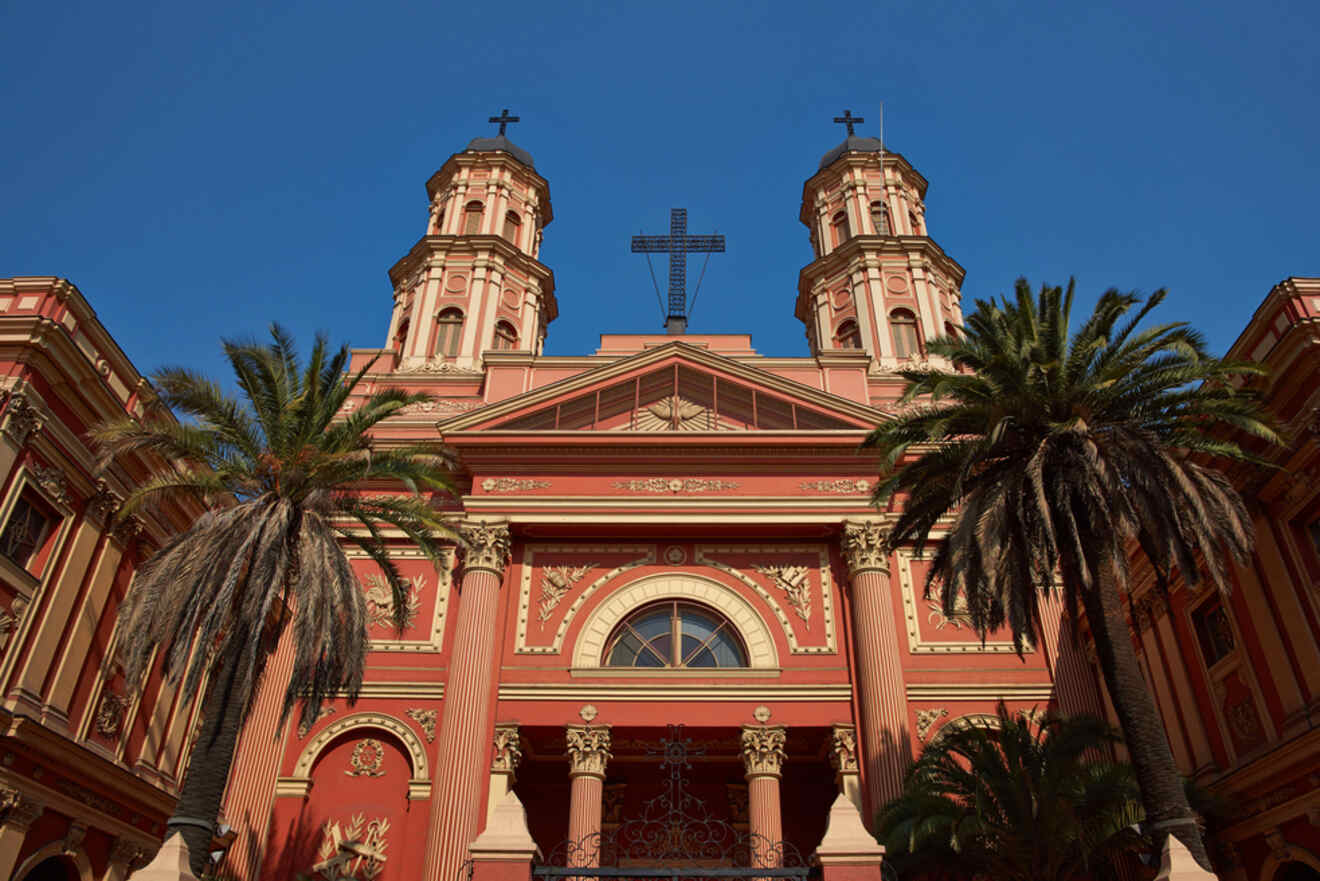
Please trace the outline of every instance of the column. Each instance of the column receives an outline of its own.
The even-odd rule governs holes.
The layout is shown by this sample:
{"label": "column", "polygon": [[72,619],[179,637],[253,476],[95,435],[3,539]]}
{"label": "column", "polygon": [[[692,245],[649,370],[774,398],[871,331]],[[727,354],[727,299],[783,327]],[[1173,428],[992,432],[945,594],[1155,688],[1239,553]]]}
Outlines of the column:
{"label": "column", "polygon": [[881,524],[870,521],[846,521],[841,543],[852,581],[851,595],[856,649],[856,679],[861,727],[861,754],[867,804],[863,816],[872,818],[885,803],[901,794],[904,776],[912,757],[907,721],[907,705],[898,636],[890,590],[888,556]]}
{"label": "column", "polygon": [[422,878],[452,880],[468,857],[468,846],[479,833],[483,816],[483,786],[486,782],[486,757],[493,733],[490,723],[496,618],[499,591],[510,552],[510,535],[506,524],[469,523],[459,528],[468,543],[465,559],[437,753],[437,777],[431,801],[432,808]]}
{"label": "column", "polygon": [[1080,634],[1076,623],[1068,619],[1063,605],[1061,589],[1053,589],[1041,594],[1038,599],[1038,610],[1044,644],[1043,648],[1050,663],[1053,680],[1053,699],[1062,716],[1087,715],[1103,718],[1104,712],[1094,686],[1094,680],[1080,644]]}
{"label": "column", "polygon": [[566,734],[571,786],[568,843],[568,866],[597,867],[600,859],[603,783],[607,764],[610,757],[611,735],[608,725],[567,725]]}
{"label": "column", "polygon": [[782,863],[782,825],[780,799],[780,781],[785,753],[786,729],[782,726],[757,725],[742,727],[741,745],[746,777],[748,784],[749,812],[749,830],[752,835],[751,858],[755,868],[778,868]]}
{"label": "column", "polygon": [[862,808],[862,796],[855,727],[850,724],[835,724],[832,729],[830,752],[830,761],[836,772],[836,781],[840,792],[849,798],[860,812]]}
{"label": "column", "polygon": [[44,811],[44,805],[29,795],[13,787],[3,786],[0,790],[0,812],[4,820],[0,822],[0,878],[10,878],[17,864],[18,855],[29,828]]}
{"label": "column", "polygon": [[520,733],[517,724],[502,723],[495,726],[494,731],[493,755],[490,776],[490,783],[487,804],[487,826],[507,793],[513,790],[517,768],[520,763],[522,755]]}

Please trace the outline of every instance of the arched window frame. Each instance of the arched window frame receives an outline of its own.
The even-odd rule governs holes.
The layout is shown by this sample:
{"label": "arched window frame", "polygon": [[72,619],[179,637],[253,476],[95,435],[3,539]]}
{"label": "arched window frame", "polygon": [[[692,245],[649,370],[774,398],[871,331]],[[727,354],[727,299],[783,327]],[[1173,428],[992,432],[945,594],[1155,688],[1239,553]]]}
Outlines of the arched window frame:
{"label": "arched window frame", "polygon": [[407,342],[407,338],[410,327],[410,319],[405,316],[400,322],[396,330],[394,337],[395,350],[402,355]]}
{"label": "arched window frame", "polygon": [[843,349],[863,349],[860,330],[856,319],[848,318],[841,322],[836,329],[834,337],[836,347]]}
{"label": "arched window frame", "polygon": [[503,229],[503,237],[516,247],[521,247],[521,234],[522,222],[521,218],[517,212],[510,210],[505,214]]}
{"label": "arched window frame", "polygon": [[[616,625],[606,642],[601,659],[601,667],[662,670],[691,669],[746,669],[751,667],[749,652],[741,633],[729,618],[707,605],[680,598],[667,598],[635,608]],[[710,636],[689,651],[685,644],[685,637],[691,638],[683,628],[685,612],[716,623]],[[638,632],[633,624],[652,619],[668,610],[670,629],[649,638]],[[631,664],[613,663],[613,657],[620,648],[620,642],[629,636],[640,644]],[[725,636],[724,645],[736,652],[738,664],[719,664],[717,654],[710,648],[719,636]],[[704,651],[718,662],[712,665],[690,666],[689,662],[699,657]],[[636,664],[636,660],[646,655],[665,661],[663,665]],[[664,637],[668,637],[669,657],[663,659],[659,645],[665,644]]]}
{"label": "arched window frame", "polygon": [[896,308],[889,313],[889,321],[895,356],[901,359],[919,358],[923,354],[921,335],[917,318],[911,310],[904,308]]}
{"label": "arched window frame", "polygon": [[467,203],[464,209],[463,235],[476,235],[481,233],[482,222],[484,215],[484,204],[478,200],[474,200]]}
{"label": "arched window frame", "polygon": [[831,227],[833,238],[833,244],[835,248],[839,247],[851,238],[851,229],[846,209],[835,213],[831,219]]}
{"label": "arched window frame", "polygon": [[502,319],[496,322],[492,347],[496,350],[506,351],[518,349],[518,334],[516,328],[508,321]]}
{"label": "arched window frame", "polygon": [[437,334],[435,351],[438,356],[452,357],[457,355],[460,345],[465,315],[462,310],[456,307],[446,307],[437,316]]}
{"label": "arched window frame", "polygon": [[887,205],[882,201],[872,201],[870,208],[871,219],[877,235],[892,235],[892,226]]}

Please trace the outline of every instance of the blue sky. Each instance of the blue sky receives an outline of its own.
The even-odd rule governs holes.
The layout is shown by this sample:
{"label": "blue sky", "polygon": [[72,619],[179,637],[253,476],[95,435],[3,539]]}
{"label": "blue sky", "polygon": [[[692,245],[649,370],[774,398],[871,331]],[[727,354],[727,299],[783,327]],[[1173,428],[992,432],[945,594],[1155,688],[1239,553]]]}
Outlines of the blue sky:
{"label": "blue sky", "polygon": [[847,107],[869,119],[860,132],[871,135],[883,100],[886,141],[930,179],[927,221],[933,237],[966,268],[965,301],[1004,292],[1018,275],[1059,282],[1076,275],[1087,307],[1104,288],[1172,289],[1163,317],[1191,319],[1220,351],[1231,343],[1270,287],[1286,275],[1319,275],[1320,129],[1316,2],[962,3],[508,3],[492,4],[8,3],[0,19],[0,275],[52,274],[73,279],[140,370],[175,362],[218,372],[218,337],[254,334],[276,319],[306,338],[317,328],[358,347],[383,345],[392,297],[386,271],[424,232],[427,177],[471,138],[494,131],[484,120],[507,105],[524,120],[509,130],[550,182],[555,220],[546,230],[542,258],[556,273],[561,317],[550,327],[549,354],[593,352],[600,331],[659,331],[661,318],[644,258],[628,253],[630,234],[665,231],[670,207],[687,207],[691,232],[723,232],[729,252],[711,259],[691,326],[692,332],[749,332],[763,354],[806,354],[801,324],[791,316],[798,271],[811,258],[806,232],[797,220],[802,184],[843,133],[830,119]]}

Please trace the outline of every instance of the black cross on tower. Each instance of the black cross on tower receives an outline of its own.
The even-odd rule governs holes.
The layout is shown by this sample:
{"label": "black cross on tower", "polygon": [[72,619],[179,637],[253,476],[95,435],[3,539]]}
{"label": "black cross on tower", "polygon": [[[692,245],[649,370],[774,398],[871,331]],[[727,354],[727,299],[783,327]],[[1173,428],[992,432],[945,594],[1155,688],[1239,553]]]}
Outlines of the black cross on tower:
{"label": "black cross on tower", "polygon": [[672,334],[680,334],[685,332],[687,321],[686,280],[687,253],[724,253],[725,241],[723,235],[687,236],[687,214],[686,209],[671,209],[670,235],[666,236],[639,235],[632,237],[631,246],[632,253],[669,253],[669,279],[668,312],[665,323],[666,331]]}
{"label": "black cross on tower", "polygon": [[489,123],[498,123],[499,127],[498,136],[505,136],[506,132],[506,127],[508,123],[515,123],[520,121],[520,117],[516,116],[509,116],[509,108],[504,108],[500,116],[494,116],[489,118]]}
{"label": "black cross on tower", "polygon": [[833,118],[834,123],[843,124],[846,126],[847,134],[850,138],[855,135],[854,128],[854,124],[866,122],[863,117],[853,117],[850,110],[846,109],[843,116]]}

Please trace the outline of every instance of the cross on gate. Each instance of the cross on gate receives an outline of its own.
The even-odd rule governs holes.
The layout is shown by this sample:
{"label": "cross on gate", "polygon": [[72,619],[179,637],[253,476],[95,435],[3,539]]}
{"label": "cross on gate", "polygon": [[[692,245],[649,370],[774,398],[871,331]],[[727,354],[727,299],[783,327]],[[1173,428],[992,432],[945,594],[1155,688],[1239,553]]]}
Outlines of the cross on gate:
{"label": "cross on gate", "polygon": [[850,137],[855,135],[854,128],[854,124],[866,122],[864,117],[853,117],[850,110],[846,109],[843,116],[833,118],[834,123],[843,124],[846,126],[847,134]]}
{"label": "cross on gate", "polygon": [[685,332],[687,322],[686,279],[687,253],[724,253],[726,241],[722,235],[691,236],[687,234],[687,213],[685,209],[671,209],[670,235],[666,236],[637,235],[631,238],[631,249],[633,253],[669,253],[669,279],[668,312],[665,323],[666,331],[676,335]]}
{"label": "cross on gate", "polygon": [[504,108],[500,116],[494,116],[489,118],[489,123],[499,123],[498,136],[505,136],[506,132],[506,127],[508,123],[515,123],[520,121],[520,117],[516,116],[509,116],[509,108]]}

